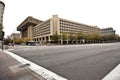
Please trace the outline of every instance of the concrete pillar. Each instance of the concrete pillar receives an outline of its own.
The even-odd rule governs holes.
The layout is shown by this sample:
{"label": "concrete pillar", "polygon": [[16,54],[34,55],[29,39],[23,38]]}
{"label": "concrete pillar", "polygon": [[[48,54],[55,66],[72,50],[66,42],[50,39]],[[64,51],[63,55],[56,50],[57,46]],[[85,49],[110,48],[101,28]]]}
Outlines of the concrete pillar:
{"label": "concrete pillar", "polygon": [[68,41],[67,39],[67,43],[68,45]]}
{"label": "concrete pillar", "polygon": [[27,34],[28,36],[27,37],[32,40],[33,36],[32,33],[33,35],[33,28],[32,30],[33,26],[31,24],[28,28],[28,33]]}
{"label": "concrete pillar", "polygon": [[51,40],[49,35],[48,38],[49,43]]}
{"label": "concrete pillar", "polygon": [[63,44],[63,35],[61,35],[61,44]]}
{"label": "concrete pillar", "polygon": [[20,38],[22,38],[22,31],[20,31]]}
{"label": "concrete pillar", "polygon": [[44,42],[46,42],[46,35],[44,38]]}

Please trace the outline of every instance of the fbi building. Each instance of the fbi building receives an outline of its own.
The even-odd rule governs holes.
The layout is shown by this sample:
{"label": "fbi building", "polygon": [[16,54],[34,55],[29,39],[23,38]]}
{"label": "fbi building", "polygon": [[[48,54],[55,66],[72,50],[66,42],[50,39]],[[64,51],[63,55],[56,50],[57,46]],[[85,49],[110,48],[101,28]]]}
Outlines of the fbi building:
{"label": "fbi building", "polygon": [[26,38],[26,37],[34,41],[39,43],[50,42],[52,41],[51,37],[55,34],[62,36],[62,32],[64,32],[68,35],[73,34],[73,35],[80,32],[87,34],[101,33],[100,32],[100,28],[96,27],[98,26],[93,26],[77,22],[61,18],[60,19],[57,15],[53,15],[52,18],[49,19],[45,21],[39,20],[34,18],[30,16],[25,19],[17,28],[18,32],[19,30],[21,34],[21,38]]}

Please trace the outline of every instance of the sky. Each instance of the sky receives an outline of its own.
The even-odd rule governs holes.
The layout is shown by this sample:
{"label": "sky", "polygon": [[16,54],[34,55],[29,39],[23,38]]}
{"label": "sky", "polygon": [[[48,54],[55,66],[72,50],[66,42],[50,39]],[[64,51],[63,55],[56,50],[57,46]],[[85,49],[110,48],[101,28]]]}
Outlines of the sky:
{"label": "sky", "polygon": [[120,35],[120,1],[118,0],[0,0],[3,1],[5,4],[5,9],[4,14],[3,23],[5,34],[6,37],[12,33],[17,32],[16,29],[19,24],[29,16],[33,16],[33,17],[44,21],[52,17],[52,15],[56,15],[56,14],[61,18],[62,18],[78,22],[94,26],[98,26],[100,28],[113,27],[113,29],[117,31],[115,32]]}

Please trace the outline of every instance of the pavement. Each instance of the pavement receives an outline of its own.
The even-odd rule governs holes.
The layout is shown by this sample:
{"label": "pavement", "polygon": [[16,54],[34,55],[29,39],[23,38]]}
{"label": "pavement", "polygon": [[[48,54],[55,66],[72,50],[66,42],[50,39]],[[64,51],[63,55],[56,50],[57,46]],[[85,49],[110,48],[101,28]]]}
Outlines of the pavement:
{"label": "pavement", "polygon": [[20,46],[16,46],[10,50],[9,51],[26,59],[37,64],[38,65],[43,67],[63,77],[68,79],[69,80],[99,80],[103,79],[104,80],[103,78],[112,70],[119,64],[120,64],[120,43],[109,43],[107,44],[97,44],[73,45],[54,46]]}
{"label": "pavement", "polygon": [[19,62],[7,54],[5,54],[1,49],[0,52],[0,80],[44,80],[44,79],[33,72],[29,69],[26,67],[30,65],[26,64],[24,65]]}
{"label": "pavement", "polygon": [[[43,75],[40,75],[46,79],[46,80],[62,80],[59,76],[59,75],[67,79],[63,79],[65,80],[120,80],[119,74],[120,72],[120,43],[111,43],[109,44],[100,44],[82,45],[77,45],[59,46],[15,46],[11,48],[7,51],[3,51],[7,54],[4,54],[8,56],[11,58],[16,62],[16,60],[19,61],[19,63],[17,61],[17,65],[16,63],[9,66],[8,65],[8,70],[9,70],[13,73],[18,73],[14,76],[18,78],[19,77],[25,72],[23,71],[22,71],[23,73],[22,74],[18,74],[19,71],[23,70],[25,70],[20,68],[26,66],[33,71],[35,70],[38,73]],[[1,79],[0,77],[0,80],[28,80],[32,80],[31,77],[27,76],[27,79],[25,77],[21,79]],[[23,63],[21,62],[27,63],[29,63],[21,66],[20,63]],[[42,67],[46,68],[48,70],[43,69]],[[15,61],[13,58],[14,56],[16,59]],[[1,60],[1,55],[0,57],[0,62]],[[51,71],[55,73],[53,73],[49,72]],[[32,73],[28,73],[29,75]],[[34,76],[34,75],[32,77],[36,78]],[[61,79],[58,79],[58,77],[60,78]],[[0,69],[2,69],[1,66]],[[7,71],[6,71],[7,73],[9,72]],[[37,79],[32,79],[35,80]],[[29,65],[30,63],[30,67]],[[1,78],[1,74],[0,75]],[[57,79],[55,78],[57,77]],[[40,80],[42,80],[41,78]],[[7,55],[8,54],[10,55]],[[10,57],[11,56],[13,57]],[[26,70],[26,67],[25,69]],[[28,69],[27,70],[29,71]],[[57,76],[56,75],[57,73]]]}

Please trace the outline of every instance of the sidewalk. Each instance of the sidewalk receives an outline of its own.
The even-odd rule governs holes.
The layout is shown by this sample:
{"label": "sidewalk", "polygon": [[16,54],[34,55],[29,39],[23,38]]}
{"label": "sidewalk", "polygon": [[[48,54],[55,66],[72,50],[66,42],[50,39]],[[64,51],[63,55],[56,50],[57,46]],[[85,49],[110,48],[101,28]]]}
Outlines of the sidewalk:
{"label": "sidewalk", "polygon": [[17,61],[10,56],[6,54],[2,51],[0,49],[0,80],[43,80],[42,78],[40,79],[40,76],[39,76],[30,70],[26,68],[23,68],[23,65],[21,68],[20,64],[21,66],[20,62]]}

